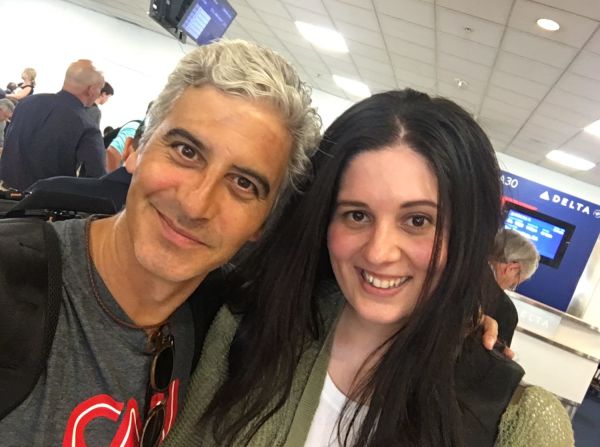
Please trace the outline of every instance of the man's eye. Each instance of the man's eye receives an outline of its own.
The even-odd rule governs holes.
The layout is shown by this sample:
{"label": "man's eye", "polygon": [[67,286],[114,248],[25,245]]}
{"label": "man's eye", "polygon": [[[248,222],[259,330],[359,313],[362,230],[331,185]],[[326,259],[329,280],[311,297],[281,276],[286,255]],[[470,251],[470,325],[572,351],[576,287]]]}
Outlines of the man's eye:
{"label": "man's eye", "polygon": [[253,195],[258,196],[259,192],[258,187],[255,185],[256,184],[247,178],[242,176],[236,176],[234,180],[235,185],[241,190],[245,192],[251,192]]}
{"label": "man's eye", "polygon": [[253,187],[254,186],[252,182],[246,178],[244,177],[238,177],[237,180],[237,185],[243,189],[249,189]]}
{"label": "man's eye", "polygon": [[188,159],[194,159],[196,156],[196,152],[194,149],[187,145],[182,143],[181,143],[174,145],[174,146],[182,156]]}

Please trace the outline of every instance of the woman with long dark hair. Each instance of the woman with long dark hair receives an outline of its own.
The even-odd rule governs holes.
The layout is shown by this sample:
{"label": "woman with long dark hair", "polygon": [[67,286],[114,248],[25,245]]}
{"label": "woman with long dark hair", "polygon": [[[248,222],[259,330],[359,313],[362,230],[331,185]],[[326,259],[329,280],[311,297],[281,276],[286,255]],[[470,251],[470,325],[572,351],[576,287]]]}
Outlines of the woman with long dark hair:
{"label": "woman with long dark hair", "polygon": [[[235,273],[240,279],[229,304],[220,310],[207,336],[199,365],[191,380],[185,408],[165,445],[342,446],[450,446],[473,445],[471,433],[478,429],[466,415],[466,393],[456,366],[471,338],[476,338],[482,303],[493,280],[487,260],[500,222],[501,191],[498,166],[491,144],[477,123],[454,102],[409,90],[380,93],[351,107],[328,128],[314,161],[314,180],[303,195],[287,205],[280,222]],[[574,444],[568,418],[556,399],[539,388],[529,388],[507,409],[501,422],[495,419],[490,442],[505,446],[566,446]],[[485,380],[474,388],[485,392]]]}

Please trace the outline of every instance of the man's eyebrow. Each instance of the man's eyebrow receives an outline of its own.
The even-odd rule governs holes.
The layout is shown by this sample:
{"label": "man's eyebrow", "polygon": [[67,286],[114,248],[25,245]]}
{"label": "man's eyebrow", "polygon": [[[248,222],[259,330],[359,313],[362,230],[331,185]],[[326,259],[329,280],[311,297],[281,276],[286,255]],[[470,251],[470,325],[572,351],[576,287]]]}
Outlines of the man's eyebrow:
{"label": "man's eyebrow", "polygon": [[182,128],[177,127],[169,130],[165,135],[165,137],[173,138],[174,137],[182,137],[190,141],[191,143],[200,148],[205,148],[206,146],[200,140],[187,130]]}
{"label": "man's eyebrow", "polygon": [[234,169],[240,173],[252,178],[259,183],[262,188],[264,192],[265,198],[269,194],[271,189],[270,184],[267,178],[263,175],[259,173],[255,170],[251,168],[243,167],[234,165]]}
{"label": "man's eyebrow", "polygon": [[[241,174],[245,175],[255,180],[263,190],[263,194],[266,198],[271,191],[271,187],[267,178],[262,174],[251,168],[235,165],[234,164],[234,169]],[[177,127],[169,130],[165,135],[166,138],[180,137],[184,138],[197,147],[203,149],[208,149],[207,146],[191,133],[185,129]]]}

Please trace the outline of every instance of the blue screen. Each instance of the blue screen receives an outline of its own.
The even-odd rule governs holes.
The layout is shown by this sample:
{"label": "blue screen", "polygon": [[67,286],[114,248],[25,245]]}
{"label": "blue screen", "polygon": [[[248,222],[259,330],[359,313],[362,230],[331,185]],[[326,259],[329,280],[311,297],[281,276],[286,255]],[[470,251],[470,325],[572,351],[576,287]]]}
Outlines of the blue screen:
{"label": "blue screen", "polygon": [[565,234],[565,229],[529,215],[510,209],[504,223],[504,228],[515,230],[533,242],[541,256],[544,256],[553,260]]}
{"label": "blue screen", "polygon": [[216,39],[222,37],[228,27],[236,16],[235,10],[225,0],[196,0],[189,8],[179,27],[200,45],[207,44]]}

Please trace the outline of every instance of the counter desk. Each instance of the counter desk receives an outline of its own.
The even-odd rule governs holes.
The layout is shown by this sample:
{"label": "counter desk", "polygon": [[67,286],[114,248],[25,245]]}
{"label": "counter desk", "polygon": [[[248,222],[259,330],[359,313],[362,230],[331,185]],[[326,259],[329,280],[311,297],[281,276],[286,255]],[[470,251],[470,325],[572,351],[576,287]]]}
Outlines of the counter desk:
{"label": "counter desk", "polygon": [[571,407],[573,413],[583,400],[600,362],[600,328],[593,326],[578,318],[514,292],[506,291],[518,310],[519,321],[510,347],[518,354],[516,360],[525,370],[524,383],[541,386],[558,396],[567,407]]}

